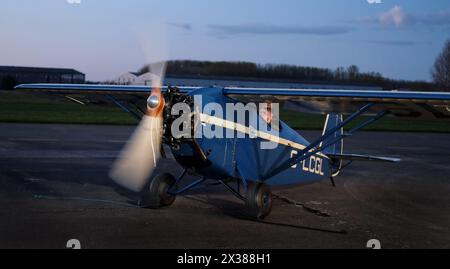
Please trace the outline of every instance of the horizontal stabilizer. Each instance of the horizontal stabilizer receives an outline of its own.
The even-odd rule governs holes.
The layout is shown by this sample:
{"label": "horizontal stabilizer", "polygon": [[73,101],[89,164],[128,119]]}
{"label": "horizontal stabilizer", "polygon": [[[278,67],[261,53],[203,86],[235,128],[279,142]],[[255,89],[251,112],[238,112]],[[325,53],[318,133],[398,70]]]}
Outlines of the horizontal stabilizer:
{"label": "horizontal stabilizer", "polygon": [[356,154],[328,154],[330,153],[326,154],[326,155],[332,158],[343,160],[347,160],[366,161],[373,161],[392,162],[399,162],[402,160],[398,158],[386,157],[375,156]]}

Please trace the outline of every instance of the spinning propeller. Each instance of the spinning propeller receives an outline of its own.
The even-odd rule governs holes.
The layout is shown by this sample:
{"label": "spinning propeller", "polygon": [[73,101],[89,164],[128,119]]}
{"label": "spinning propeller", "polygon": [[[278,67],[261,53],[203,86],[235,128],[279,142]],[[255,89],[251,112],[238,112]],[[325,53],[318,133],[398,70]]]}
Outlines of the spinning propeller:
{"label": "spinning propeller", "polygon": [[150,71],[154,76],[152,80],[150,96],[147,100],[147,110],[140,123],[115,162],[110,173],[110,177],[117,183],[128,189],[135,191],[140,191],[147,182],[155,168],[161,155],[160,150],[162,142],[163,114],[165,103],[161,90],[164,79],[165,70],[166,66],[166,62],[159,62],[149,65]]}

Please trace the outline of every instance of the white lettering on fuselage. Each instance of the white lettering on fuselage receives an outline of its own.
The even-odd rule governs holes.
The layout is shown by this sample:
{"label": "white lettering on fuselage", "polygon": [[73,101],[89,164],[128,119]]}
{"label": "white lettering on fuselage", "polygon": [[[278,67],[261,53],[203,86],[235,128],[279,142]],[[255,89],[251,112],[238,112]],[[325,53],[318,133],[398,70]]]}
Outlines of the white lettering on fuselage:
{"label": "white lettering on fuselage", "polygon": [[[294,158],[293,157],[297,156],[298,152],[296,150],[292,150],[291,153],[291,154],[290,158]],[[295,168],[297,167],[297,164],[294,165],[290,167]]]}
{"label": "white lettering on fuselage", "polygon": [[[302,169],[303,171],[323,176],[324,175],[323,168],[323,158],[316,156],[312,155],[314,156],[311,156],[307,159],[302,161]],[[297,156],[298,152],[292,149],[291,154],[291,158]],[[291,166],[292,168],[296,168],[298,164],[294,164],[296,165]]]}

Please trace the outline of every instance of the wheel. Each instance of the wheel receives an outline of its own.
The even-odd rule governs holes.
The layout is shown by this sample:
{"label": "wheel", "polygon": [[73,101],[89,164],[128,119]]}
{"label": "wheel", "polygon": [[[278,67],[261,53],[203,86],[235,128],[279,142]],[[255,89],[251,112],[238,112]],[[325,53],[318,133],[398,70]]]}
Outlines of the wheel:
{"label": "wheel", "polygon": [[248,215],[253,219],[262,220],[270,214],[272,207],[272,194],[270,188],[266,185],[262,183],[252,183],[248,185],[247,196],[246,207]]}
{"label": "wheel", "polygon": [[164,174],[160,174],[153,178],[147,190],[141,199],[141,203],[144,207],[148,208],[157,209],[166,206],[170,206],[176,200],[176,196],[168,193],[169,188],[174,185],[176,179],[172,175],[167,173],[162,173]]}

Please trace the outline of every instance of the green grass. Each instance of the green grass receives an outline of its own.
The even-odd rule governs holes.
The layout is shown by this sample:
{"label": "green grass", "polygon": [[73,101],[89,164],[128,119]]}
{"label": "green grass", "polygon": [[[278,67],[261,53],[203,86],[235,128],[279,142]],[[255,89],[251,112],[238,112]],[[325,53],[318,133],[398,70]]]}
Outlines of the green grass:
{"label": "green grass", "polygon": [[0,91],[0,122],[40,123],[53,123],[76,124],[104,124],[125,125],[136,124],[136,120],[128,114],[116,107],[112,106],[89,104],[83,105],[75,103],[64,98],[52,96],[50,97],[40,94],[20,92],[12,92]]}
{"label": "green grass", "polygon": [[[40,94],[28,92],[6,91],[0,91],[0,122],[39,123],[87,124],[132,125],[138,123],[134,118],[120,109],[112,105],[100,105],[92,104],[80,105],[60,96]],[[421,120],[401,119],[390,117],[386,117],[373,124],[368,126],[363,130],[382,131],[398,131],[421,132],[450,132],[450,122],[445,120],[429,120],[425,121]],[[301,130],[322,130],[325,118],[323,115],[311,115],[288,111],[281,111],[281,118],[293,128]],[[358,121],[354,124],[350,124],[349,128],[356,125]]]}

